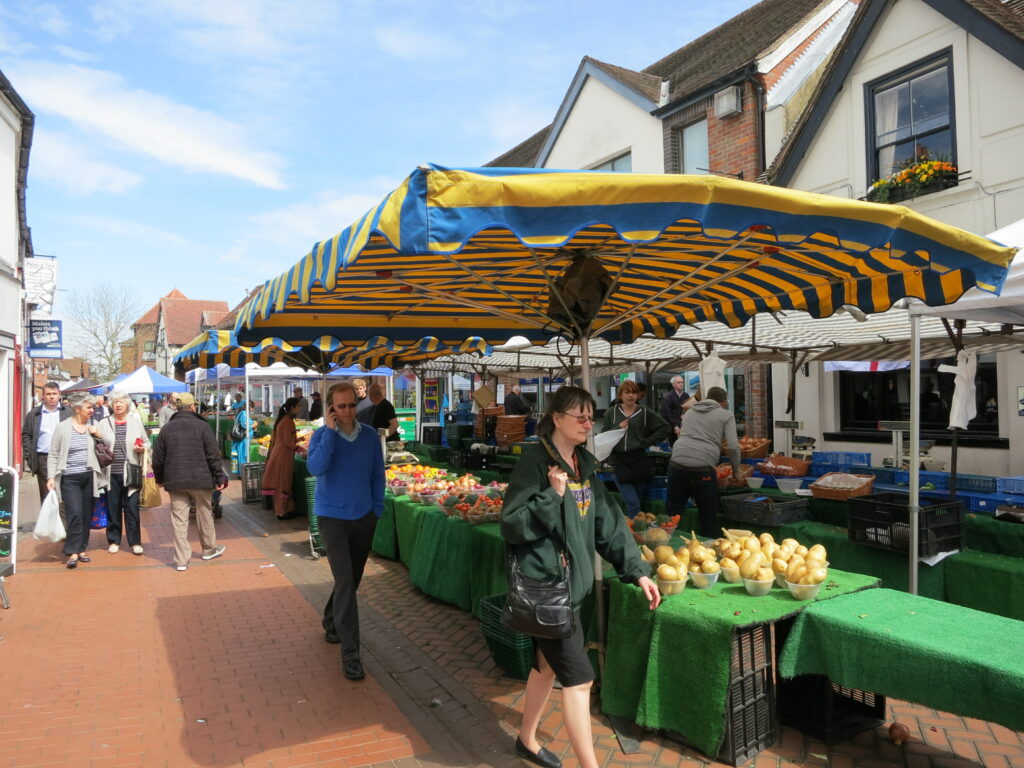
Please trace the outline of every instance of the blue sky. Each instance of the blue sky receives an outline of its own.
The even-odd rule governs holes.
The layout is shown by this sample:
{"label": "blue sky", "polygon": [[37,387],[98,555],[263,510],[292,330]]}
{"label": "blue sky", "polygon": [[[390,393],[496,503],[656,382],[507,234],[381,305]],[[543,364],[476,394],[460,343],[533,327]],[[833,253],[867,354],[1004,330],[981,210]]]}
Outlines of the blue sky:
{"label": "blue sky", "polygon": [[175,286],[191,298],[240,302],[246,290],[281,272],[305,254],[313,243],[339,231],[395,187],[419,162],[478,166],[515,145],[551,120],[583,55],[639,70],[753,4],[752,0],[633,0],[557,0],[496,3],[485,0],[82,0],[59,2],[0,2],[0,68],[37,116],[29,170],[28,219],[36,252],[60,257],[60,288],[73,290],[101,280],[132,286],[143,310]]}

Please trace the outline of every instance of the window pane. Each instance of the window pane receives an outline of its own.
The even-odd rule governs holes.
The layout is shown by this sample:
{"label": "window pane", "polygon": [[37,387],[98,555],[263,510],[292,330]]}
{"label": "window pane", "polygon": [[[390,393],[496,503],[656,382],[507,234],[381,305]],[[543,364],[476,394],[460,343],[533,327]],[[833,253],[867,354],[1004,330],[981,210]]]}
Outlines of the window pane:
{"label": "window pane", "polygon": [[947,69],[944,67],[914,79],[910,84],[913,133],[920,134],[949,123],[949,101]]}
{"label": "window pane", "polygon": [[911,140],[885,148],[879,151],[879,178],[885,178],[900,168],[904,167],[915,158],[915,142]]}
{"label": "window pane", "polygon": [[707,174],[709,165],[709,158],[707,128],[707,121],[703,120],[685,127],[682,132],[681,145],[681,172],[687,174]]}
{"label": "window pane", "polygon": [[917,142],[917,157],[922,158],[928,157],[949,160],[952,156],[952,143],[951,131],[947,129],[921,138]]}
{"label": "window pane", "polygon": [[910,88],[906,82],[875,94],[875,101],[876,147],[892,143],[910,135],[911,131]]}
{"label": "window pane", "polygon": [[632,172],[631,161],[631,152],[614,159],[611,163],[611,170],[618,172]]}

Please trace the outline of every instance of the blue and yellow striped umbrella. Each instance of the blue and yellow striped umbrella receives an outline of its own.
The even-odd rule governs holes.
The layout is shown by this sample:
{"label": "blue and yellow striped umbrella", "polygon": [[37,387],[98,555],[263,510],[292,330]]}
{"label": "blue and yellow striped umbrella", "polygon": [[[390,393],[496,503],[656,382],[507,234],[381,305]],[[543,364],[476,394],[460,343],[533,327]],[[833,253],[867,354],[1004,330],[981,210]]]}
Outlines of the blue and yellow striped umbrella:
{"label": "blue and yellow striped umbrella", "polygon": [[[408,350],[428,337],[453,348],[476,336],[483,343],[502,343],[515,333],[539,344],[557,335],[575,338],[602,337],[613,343],[627,343],[645,334],[668,338],[681,326],[714,320],[736,328],[758,313],[794,309],[822,318],[849,304],[869,313],[887,310],[896,300],[912,295],[933,306],[951,303],[972,286],[998,293],[1015,250],[933,220],[901,206],[882,205],[709,176],[653,175],[526,169],[454,169],[422,165],[402,185],[350,227],[321,242],[285,273],[267,282],[239,313],[235,333],[244,342],[274,337],[297,346],[327,337],[342,346],[366,352]],[[559,299],[555,287],[569,265],[582,259],[599,264],[605,281],[597,294],[599,309],[592,317]]]}
{"label": "blue and yellow striped umbrella", "polygon": [[279,338],[266,338],[251,346],[241,345],[232,330],[211,330],[202,333],[179,350],[173,360],[174,365],[183,371],[226,364],[233,368],[240,368],[249,363],[266,366],[279,362],[325,373],[338,366],[344,367],[359,364],[371,370],[381,365],[394,367],[447,355],[471,353],[490,354],[490,346],[479,337],[469,337],[457,345],[447,345],[433,337],[425,337],[414,343],[400,346],[385,338],[372,337],[360,343],[346,346],[331,336],[322,336],[303,346],[292,345]]}

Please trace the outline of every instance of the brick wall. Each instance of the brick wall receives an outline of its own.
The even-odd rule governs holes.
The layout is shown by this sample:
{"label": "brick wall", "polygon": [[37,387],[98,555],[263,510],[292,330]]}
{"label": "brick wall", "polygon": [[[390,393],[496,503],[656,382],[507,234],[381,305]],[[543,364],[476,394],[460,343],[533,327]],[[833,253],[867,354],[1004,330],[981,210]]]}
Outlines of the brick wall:
{"label": "brick wall", "polygon": [[154,353],[145,354],[145,342],[156,342],[157,330],[157,324],[138,324],[133,326],[133,338],[121,344],[121,373],[129,373],[137,369],[143,364],[147,364],[155,368],[154,359]]}
{"label": "brick wall", "polygon": [[746,374],[747,387],[746,398],[747,436],[756,437],[766,437],[771,435],[770,422],[771,417],[770,400],[770,368],[767,364],[759,363],[747,365]]}

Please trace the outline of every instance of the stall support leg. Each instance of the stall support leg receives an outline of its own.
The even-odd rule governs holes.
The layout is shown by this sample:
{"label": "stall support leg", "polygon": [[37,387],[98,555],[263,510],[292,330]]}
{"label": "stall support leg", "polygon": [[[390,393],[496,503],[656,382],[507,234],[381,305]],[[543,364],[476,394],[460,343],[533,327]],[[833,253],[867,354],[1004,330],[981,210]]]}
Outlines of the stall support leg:
{"label": "stall support leg", "polygon": [[920,496],[920,385],[921,367],[920,316],[910,314],[911,332],[911,367],[909,452],[910,456],[909,479],[910,486],[908,520],[909,520],[908,573],[908,592],[913,595],[918,594],[918,567]]}

